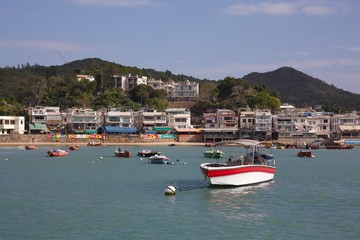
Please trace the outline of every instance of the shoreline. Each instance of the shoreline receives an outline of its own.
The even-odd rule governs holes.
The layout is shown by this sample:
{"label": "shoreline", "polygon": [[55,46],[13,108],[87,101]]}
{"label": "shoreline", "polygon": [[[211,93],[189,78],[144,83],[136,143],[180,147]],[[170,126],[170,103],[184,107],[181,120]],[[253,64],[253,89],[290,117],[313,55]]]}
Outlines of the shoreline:
{"label": "shoreline", "polygon": [[[102,146],[169,146],[169,144],[175,144],[175,146],[205,146],[205,143],[193,142],[151,142],[145,143],[147,142],[135,143],[124,143],[106,142],[101,145]],[[64,146],[71,146],[75,145],[82,146],[87,146],[88,143],[83,142],[79,143],[75,143],[49,142],[0,142],[0,147],[11,146],[25,146],[29,145],[46,146],[57,146],[61,145]]]}

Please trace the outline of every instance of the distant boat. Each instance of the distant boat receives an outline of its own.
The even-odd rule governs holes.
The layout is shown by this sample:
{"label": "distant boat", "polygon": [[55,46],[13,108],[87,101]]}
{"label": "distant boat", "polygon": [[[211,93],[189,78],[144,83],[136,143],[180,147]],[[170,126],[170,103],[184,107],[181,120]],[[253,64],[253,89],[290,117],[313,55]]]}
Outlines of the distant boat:
{"label": "distant boat", "polygon": [[79,150],[79,146],[77,145],[73,145],[69,147],[69,150]]}
{"label": "distant boat", "polygon": [[150,163],[155,164],[166,164],[170,163],[170,159],[164,155],[156,155],[149,157],[149,159]]}
{"label": "distant boat", "polygon": [[225,155],[223,151],[216,149],[210,148],[212,149],[204,151],[204,157],[211,158],[223,158]]}
{"label": "distant boat", "polygon": [[101,143],[96,143],[93,141],[91,142],[90,142],[86,145],[89,146],[100,146],[103,144]]}
{"label": "distant boat", "polygon": [[160,155],[161,153],[162,152],[151,150],[144,149],[140,151],[137,154],[137,156],[146,157],[150,157],[156,155]]}
{"label": "distant boat", "polygon": [[49,157],[64,157],[68,155],[68,151],[66,150],[58,149],[52,150],[54,149],[50,149],[47,153]]}
{"label": "distant boat", "polygon": [[115,156],[118,157],[128,158],[132,157],[132,152],[128,150],[122,149],[120,147],[116,149],[115,152]]}
{"label": "distant boat", "polygon": [[312,153],[311,151],[307,150],[301,150],[301,151],[297,153],[297,157],[304,157],[311,158],[315,158],[315,157]]}
{"label": "distant boat", "polygon": [[38,149],[38,146],[36,145],[28,145],[24,148],[27,150],[34,150]]}
{"label": "distant boat", "polygon": [[345,145],[335,144],[337,145],[326,145],[325,148],[328,149],[338,149],[343,150],[347,149],[351,149],[354,147],[351,145],[347,145],[343,144]]}

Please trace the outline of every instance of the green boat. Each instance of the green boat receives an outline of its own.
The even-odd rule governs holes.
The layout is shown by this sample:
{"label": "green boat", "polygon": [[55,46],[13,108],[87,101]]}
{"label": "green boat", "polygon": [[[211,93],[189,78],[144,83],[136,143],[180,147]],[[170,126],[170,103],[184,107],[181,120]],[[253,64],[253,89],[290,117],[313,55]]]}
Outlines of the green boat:
{"label": "green boat", "polygon": [[222,158],[226,155],[225,154],[223,151],[214,149],[212,149],[204,151],[204,156],[210,158]]}

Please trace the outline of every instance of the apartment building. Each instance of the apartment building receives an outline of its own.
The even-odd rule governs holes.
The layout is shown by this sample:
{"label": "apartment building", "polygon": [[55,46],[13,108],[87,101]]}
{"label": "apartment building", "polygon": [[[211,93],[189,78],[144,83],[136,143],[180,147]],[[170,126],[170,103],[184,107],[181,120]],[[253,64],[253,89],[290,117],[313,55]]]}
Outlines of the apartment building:
{"label": "apartment building", "polygon": [[97,129],[102,125],[101,112],[95,111],[89,108],[70,108],[65,112],[64,116],[63,123],[67,132],[70,133],[75,133],[92,134],[97,133]]}

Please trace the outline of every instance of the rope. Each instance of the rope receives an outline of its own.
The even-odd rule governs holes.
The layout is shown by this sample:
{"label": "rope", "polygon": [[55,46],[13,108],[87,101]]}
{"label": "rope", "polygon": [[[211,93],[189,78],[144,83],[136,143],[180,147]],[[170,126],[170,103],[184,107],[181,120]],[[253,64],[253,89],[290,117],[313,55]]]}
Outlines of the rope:
{"label": "rope", "polygon": [[174,187],[180,191],[186,191],[193,190],[201,186],[207,179],[207,177],[205,177],[203,181],[198,184],[195,185],[189,188],[185,189],[181,188],[177,186]]}

